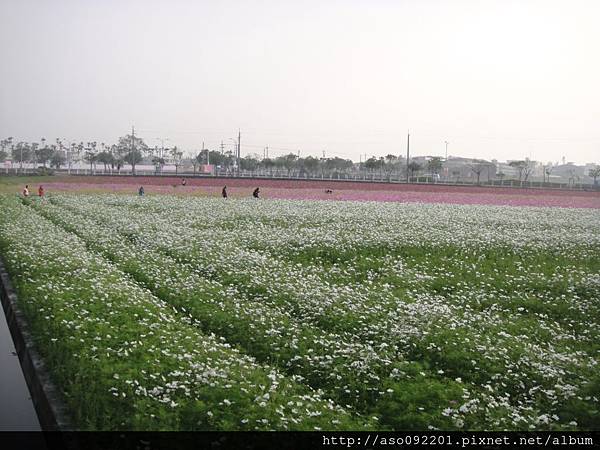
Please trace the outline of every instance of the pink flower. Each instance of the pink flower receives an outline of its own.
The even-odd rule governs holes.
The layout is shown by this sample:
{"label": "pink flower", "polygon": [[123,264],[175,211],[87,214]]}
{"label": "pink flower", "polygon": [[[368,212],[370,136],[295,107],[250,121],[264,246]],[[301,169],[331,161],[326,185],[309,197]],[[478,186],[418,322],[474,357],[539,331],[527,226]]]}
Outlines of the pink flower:
{"label": "pink flower", "polygon": [[[600,192],[539,189],[531,189],[470,186],[416,185],[310,180],[237,179],[208,177],[204,178],[187,178],[187,186],[181,186],[181,177],[132,177],[128,176],[82,177],[72,176],[46,185],[47,192],[65,191],[88,192],[119,192],[136,194],[138,186],[144,186],[147,194],[174,194],[219,196],[223,186],[227,184],[230,197],[250,197],[253,189],[260,186],[262,198],[326,200],[437,203],[464,204],[477,204],[582,208],[600,208]],[[333,193],[326,193],[329,188]]]}

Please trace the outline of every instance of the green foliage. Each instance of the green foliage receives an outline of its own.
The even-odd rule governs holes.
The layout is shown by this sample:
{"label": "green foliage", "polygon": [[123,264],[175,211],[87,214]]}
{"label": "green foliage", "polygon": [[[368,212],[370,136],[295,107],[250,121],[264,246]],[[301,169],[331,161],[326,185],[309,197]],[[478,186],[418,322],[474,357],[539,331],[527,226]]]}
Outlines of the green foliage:
{"label": "green foliage", "polygon": [[[364,428],[422,430],[591,429],[597,421],[599,380],[595,369],[600,340],[598,292],[598,218],[594,211],[563,209],[277,201],[261,202],[166,197],[92,196],[53,196],[43,201],[31,197],[19,205],[13,197],[1,199],[5,214],[0,216],[0,239],[37,328],[40,346],[46,348],[80,423],[89,428],[117,428],[126,426],[138,429],[253,429],[263,419],[279,429],[278,409],[315,390],[335,407],[349,404],[351,413],[308,415],[293,427],[307,430],[330,422],[340,429]],[[228,359],[230,386],[187,385],[194,398],[177,397],[177,408],[135,393],[134,388],[110,378],[114,372],[132,377],[150,368],[168,379],[185,359],[182,352],[207,348],[225,342],[210,354],[189,353],[197,365]],[[256,385],[267,383],[269,371],[276,371],[281,390],[271,392],[265,407],[256,406]],[[152,317],[150,347],[134,345],[136,334],[146,334],[146,317]],[[111,335],[98,352],[85,332]],[[59,281],[65,272],[78,274],[73,285]],[[116,382],[122,397],[105,394]],[[101,381],[86,391],[82,386],[95,378]],[[106,346],[128,355],[117,358]],[[48,306],[57,318],[46,319]],[[240,362],[253,357],[250,369]],[[81,330],[64,324],[83,323]],[[38,258],[49,266],[38,269]],[[290,406],[301,415],[304,408]],[[50,346],[48,335],[58,340]]]}
{"label": "green foliage", "polygon": [[445,430],[454,429],[460,429],[444,411],[448,408],[452,410],[461,404],[463,393],[462,385],[454,381],[436,378],[430,373],[426,373],[426,369],[418,363],[404,365],[402,372],[411,378],[388,382],[385,387],[387,395],[380,402],[382,414],[381,423],[395,430],[417,431],[422,430],[441,429]]}
{"label": "green foliage", "polygon": [[427,167],[431,174],[432,173],[439,173],[439,172],[442,168],[442,163],[441,158],[437,157],[433,158],[427,162]]}
{"label": "green foliage", "polygon": [[63,153],[61,152],[54,152],[50,160],[50,165],[52,168],[59,169],[66,163],[66,159]]}
{"label": "green foliage", "polygon": [[140,151],[136,150],[134,150],[124,154],[123,160],[134,167],[142,161],[143,157]]}
{"label": "green foliage", "polygon": [[588,175],[594,179],[594,181],[595,183],[598,177],[599,179],[600,175],[600,166],[596,166],[590,169],[589,170]]}
{"label": "green foliage", "polygon": [[54,171],[53,170],[46,167],[38,167],[35,172],[37,176],[49,176],[54,175]]}

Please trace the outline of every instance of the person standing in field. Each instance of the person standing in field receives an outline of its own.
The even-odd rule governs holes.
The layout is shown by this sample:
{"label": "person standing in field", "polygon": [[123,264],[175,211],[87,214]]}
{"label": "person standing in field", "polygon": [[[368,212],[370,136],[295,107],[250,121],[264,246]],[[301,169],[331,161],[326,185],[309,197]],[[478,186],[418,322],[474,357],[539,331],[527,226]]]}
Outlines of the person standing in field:
{"label": "person standing in field", "polygon": [[143,186],[140,186],[139,190],[138,191],[139,196],[144,196],[145,191],[144,190]]}
{"label": "person standing in field", "polygon": [[39,198],[40,197],[44,197],[44,193],[45,194],[43,186],[40,185],[38,191]]}
{"label": "person standing in field", "polygon": [[255,198],[259,198],[259,193],[260,191],[258,187],[253,191],[252,196]]}
{"label": "person standing in field", "polygon": [[26,185],[22,192],[22,193],[24,197],[28,197],[29,196],[29,192],[28,185]]}
{"label": "person standing in field", "polygon": [[182,178],[182,183],[181,181],[182,186],[186,186],[187,182],[185,178]]}
{"label": "person standing in field", "polygon": [[226,199],[228,198],[227,187],[228,186],[224,186],[222,190],[222,197]]}

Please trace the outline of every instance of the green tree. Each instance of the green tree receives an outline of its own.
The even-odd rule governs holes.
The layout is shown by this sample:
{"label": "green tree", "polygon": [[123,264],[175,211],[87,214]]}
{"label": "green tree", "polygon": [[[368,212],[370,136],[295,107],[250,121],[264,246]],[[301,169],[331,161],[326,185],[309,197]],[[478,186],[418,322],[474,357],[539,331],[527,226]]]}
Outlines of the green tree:
{"label": "green tree", "polygon": [[30,144],[31,153],[30,151],[29,156],[30,154],[29,162],[33,164],[34,167],[37,167],[37,156],[38,152],[39,144],[34,142]]}
{"label": "green tree", "polygon": [[178,149],[176,145],[170,151],[170,152],[174,166],[175,164],[176,172],[176,176],[178,173],[179,167],[180,167],[183,161],[183,152]]}
{"label": "green tree", "polygon": [[414,174],[422,170],[422,165],[414,161],[413,161],[408,164],[408,169],[411,179],[414,175]]}
{"label": "green tree", "polygon": [[5,139],[0,140],[0,161],[4,161],[9,156],[9,152],[8,151],[12,145],[12,141],[13,139],[14,138],[10,137]]}
{"label": "green tree", "polygon": [[37,162],[42,164],[45,169],[47,164],[49,160],[50,161],[55,152],[54,148],[49,146],[45,146],[35,151],[37,152],[36,153]]}
{"label": "green tree", "polygon": [[334,174],[338,175],[347,171],[354,166],[351,160],[349,160],[337,157],[333,157],[335,158],[330,158],[326,159],[324,163],[326,168],[332,175]]}
{"label": "green tree", "polygon": [[435,174],[439,174],[442,168],[442,161],[440,157],[434,157],[427,162],[427,168],[433,178],[434,173]]}
{"label": "green tree", "polygon": [[526,160],[512,161],[508,165],[517,169],[519,174],[519,182],[523,183],[525,180],[526,182],[534,167],[532,162],[528,158],[524,159]]}
{"label": "green tree", "polygon": [[269,158],[266,158],[261,161],[260,166],[266,170],[268,170],[270,175],[272,175],[273,168],[276,166],[275,161]]}
{"label": "green tree", "polygon": [[5,151],[8,149],[12,142],[13,137],[11,137],[4,139],[0,140],[0,149],[1,151]]}
{"label": "green tree", "polygon": [[488,165],[489,164],[486,164],[482,161],[477,161],[477,159],[474,163],[469,165],[470,170],[476,175],[477,180],[476,184],[479,185],[480,183],[480,178],[481,174]]}
{"label": "green tree", "polygon": [[204,160],[204,156],[201,151],[191,158],[191,162],[193,167],[193,172],[195,176],[197,171],[198,166],[202,165]]}
{"label": "green tree", "polygon": [[544,180],[545,182],[547,177],[547,181],[550,182],[550,176],[553,170],[553,166],[551,165],[547,165],[544,169]]}
{"label": "green tree", "polygon": [[130,164],[132,167],[132,173],[135,174],[135,166],[143,160],[143,156],[148,152],[148,147],[141,138],[130,135],[126,135],[119,138],[117,146],[117,150],[119,155],[119,159],[126,163]]}
{"label": "green tree", "polygon": [[18,142],[12,149],[12,161],[19,162],[21,170],[23,166],[23,163],[31,159],[32,150],[29,144],[24,142]]}
{"label": "green tree", "polygon": [[94,174],[93,173],[94,168],[95,164],[98,160],[98,155],[90,148],[88,148],[85,152],[83,157],[84,161],[89,163],[90,165],[90,173]]}
{"label": "green tree", "polygon": [[597,185],[597,180],[600,176],[600,166],[597,165],[595,166],[589,170],[588,175],[588,176],[593,178],[594,184],[595,185]]}
{"label": "green tree", "polygon": [[217,151],[209,151],[209,157],[211,164],[216,166],[220,166],[224,164],[226,159],[225,156],[221,153]]}
{"label": "green tree", "polygon": [[132,172],[135,176],[135,169],[136,165],[140,163],[143,159],[142,151],[135,149],[127,152],[123,157],[123,162],[131,165],[132,167]]}
{"label": "green tree", "polygon": [[319,159],[312,156],[307,156],[309,157],[304,158],[301,160],[301,164],[304,170],[310,174],[312,176],[318,171],[320,163]]}
{"label": "green tree", "polygon": [[385,160],[382,158],[370,157],[372,158],[367,159],[364,164],[367,170],[372,172],[377,170],[381,171],[382,170],[385,163]]}
{"label": "green tree", "polygon": [[114,156],[109,151],[105,150],[97,154],[97,161],[103,164],[104,166],[104,172],[106,172],[109,165],[111,166],[114,165]]}
{"label": "green tree", "polygon": [[287,171],[287,175],[290,176],[292,170],[296,167],[298,156],[293,153],[289,153],[289,154],[275,158],[275,165],[283,168]]}
{"label": "green tree", "polygon": [[255,171],[259,166],[259,160],[255,157],[248,155],[240,160],[240,165],[242,170],[249,171]]}
{"label": "green tree", "polygon": [[60,167],[66,163],[66,157],[65,157],[63,152],[55,151],[50,161],[50,166],[56,169],[60,169]]}
{"label": "green tree", "polygon": [[152,159],[152,162],[155,167],[155,172],[158,173],[162,173],[162,170],[166,162],[165,159],[158,156],[154,156]]}
{"label": "green tree", "polygon": [[394,171],[398,171],[400,167],[401,162],[401,158],[395,155],[389,154],[385,156],[384,161],[383,169],[385,174],[388,181],[391,179],[391,175]]}

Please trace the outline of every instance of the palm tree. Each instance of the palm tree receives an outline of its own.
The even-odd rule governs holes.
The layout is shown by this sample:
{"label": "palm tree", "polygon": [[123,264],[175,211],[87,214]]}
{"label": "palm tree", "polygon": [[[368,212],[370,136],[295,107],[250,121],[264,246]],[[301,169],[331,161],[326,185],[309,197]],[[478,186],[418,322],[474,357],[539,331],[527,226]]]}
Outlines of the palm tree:
{"label": "palm tree", "polygon": [[408,165],[408,169],[410,174],[411,179],[414,175],[414,173],[419,171],[423,168],[422,167],[419,163],[413,161]]}
{"label": "palm tree", "polygon": [[176,170],[176,176],[178,173],[178,169],[182,162],[182,160],[183,152],[178,150],[177,146],[175,146],[170,150]]}

